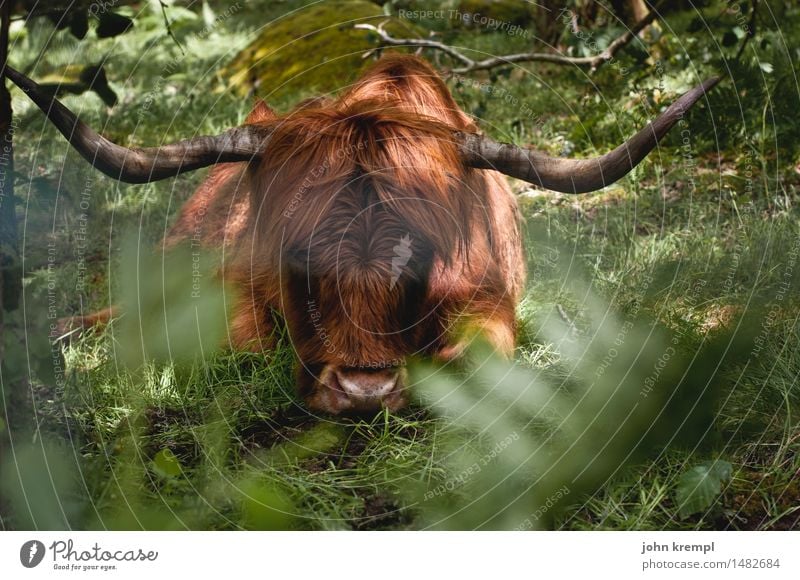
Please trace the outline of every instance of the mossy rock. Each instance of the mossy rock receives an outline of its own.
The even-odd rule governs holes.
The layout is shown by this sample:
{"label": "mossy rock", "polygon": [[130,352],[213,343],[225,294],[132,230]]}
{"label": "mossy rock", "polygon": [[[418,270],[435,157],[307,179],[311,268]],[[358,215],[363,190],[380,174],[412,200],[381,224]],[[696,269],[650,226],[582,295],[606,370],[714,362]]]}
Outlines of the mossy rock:
{"label": "mossy rock", "polygon": [[361,23],[382,24],[392,36],[421,37],[421,30],[409,22],[385,15],[378,5],[365,1],[332,0],[298,12],[265,27],[257,39],[234,58],[223,73],[233,90],[243,96],[255,93],[273,105],[281,105],[288,99],[296,99],[335,91],[352,82],[373,59],[363,57],[366,52],[379,46],[376,35],[369,31],[354,29],[354,25]]}

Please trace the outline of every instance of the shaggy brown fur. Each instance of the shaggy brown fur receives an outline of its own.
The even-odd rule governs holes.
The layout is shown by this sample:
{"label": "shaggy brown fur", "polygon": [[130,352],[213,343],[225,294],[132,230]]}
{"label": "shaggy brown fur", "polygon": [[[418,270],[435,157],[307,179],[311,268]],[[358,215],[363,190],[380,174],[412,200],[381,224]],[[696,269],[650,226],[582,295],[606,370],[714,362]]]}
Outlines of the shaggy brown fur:
{"label": "shaggy brown fur", "polygon": [[[224,264],[223,275],[236,288],[237,298],[230,326],[233,349],[270,349],[276,312],[284,318],[299,360],[298,387],[310,406],[333,413],[359,407],[329,392],[339,389],[331,374],[356,373],[363,385],[381,382],[366,379],[369,369],[396,369],[410,355],[421,354],[452,358],[462,350],[458,332],[466,324],[482,330],[498,351],[510,356],[514,347],[514,308],[525,280],[516,201],[501,175],[463,167],[451,137],[453,129],[475,132],[477,128],[457,106],[447,88],[428,64],[415,57],[394,55],[383,58],[339,98],[310,100],[285,116],[277,116],[261,102],[246,121],[268,126],[273,132],[261,163],[218,165],[183,208],[165,242],[169,245],[189,239],[217,249],[224,244],[234,256]],[[403,396],[375,400],[391,408],[403,404]]]}

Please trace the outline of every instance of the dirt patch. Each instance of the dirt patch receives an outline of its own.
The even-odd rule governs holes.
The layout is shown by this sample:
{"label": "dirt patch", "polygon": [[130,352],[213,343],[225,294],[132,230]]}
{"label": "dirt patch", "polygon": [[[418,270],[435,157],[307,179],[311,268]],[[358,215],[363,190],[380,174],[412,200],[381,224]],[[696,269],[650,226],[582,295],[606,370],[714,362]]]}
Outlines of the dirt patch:
{"label": "dirt patch", "polygon": [[277,410],[267,420],[251,423],[241,430],[237,437],[243,449],[251,453],[260,449],[269,449],[277,445],[293,441],[298,436],[307,431],[319,423],[318,419],[296,404],[292,404],[286,407],[282,407]]}
{"label": "dirt patch", "polygon": [[701,320],[700,327],[703,333],[707,333],[719,330],[725,330],[730,328],[737,319],[741,317],[743,310],[741,306],[729,304],[724,305],[714,304],[700,314]]}
{"label": "dirt patch", "polygon": [[347,435],[346,443],[341,450],[334,450],[318,454],[303,461],[301,465],[305,470],[311,473],[319,473],[329,469],[340,470],[349,470],[357,468],[358,459],[368,446],[370,438],[363,435],[354,429],[353,432]]}
{"label": "dirt patch", "polygon": [[[715,529],[731,529],[747,531],[762,530],[773,530],[784,531],[800,529],[800,510],[790,511],[800,505],[800,473],[787,483],[775,483],[772,475],[748,470],[741,475],[751,482],[752,488],[738,491],[724,503],[729,507],[715,522]],[[772,511],[762,497],[768,495],[774,503],[775,507]],[[780,513],[786,513],[782,517],[775,518]]]}
{"label": "dirt patch", "polygon": [[180,461],[184,467],[195,465],[199,461],[200,451],[200,445],[192,433],[191,427],[199,422],[201,418],[188,416],[184,409],[180,410],[165,408],[147,408],[144,412],[146,424],[144,435],[145,444],[144,450],[150,458],[163,449],[169,449]]}
{"label": "dirt patch", "polygon": [[356,467],[358,459],[368,446],[369,442],[369,438],[357,432],[353,432],[348,441],[346,446],[338,456],[336,456],[335,463],[339,469],[352,469]]}
{"label": "dirt patch", "polygon": [[407,508],[402,508],[393,500],[381,494],[363,495],[364,506],[362,513],[352,520],[353,530],[383,530],[390,529],[394,530],[409,526],[413,520]]}

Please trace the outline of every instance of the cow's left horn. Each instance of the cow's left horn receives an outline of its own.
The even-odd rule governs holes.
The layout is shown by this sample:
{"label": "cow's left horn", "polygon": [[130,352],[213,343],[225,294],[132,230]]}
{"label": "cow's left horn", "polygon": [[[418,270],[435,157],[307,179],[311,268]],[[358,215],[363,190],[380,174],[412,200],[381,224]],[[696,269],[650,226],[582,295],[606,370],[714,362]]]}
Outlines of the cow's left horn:
{"label": "cow's left horn", "polygon": [[499,143],[481,135],[461,132],[456,135],[461,156],[467,166],[482,169],[494,169],[509,176],[556,191],[567,193],[583,193],[598,190],[620,179],[629,172],[656,146],[658,142],[683,115],[690,107],[719,82],[719,77],[707,80],[683,95],[662,114],[624,143],[605,155],[590,159],[568,159],[548,156],[533,150],[506,143]]}
{"label": "cow's left horn", "polygon": [[201,136],[167,145],[149,148],[128,148],[117,145],[98,134],[77,118],[77,116],[35,82],[7,65],[2,73],[27,94],[77,151],[96,168],[110,177],[129,183],[145,183],[159,180],[218,163],[248,161],[261,156],[270,133],[266,128],[250,125],[234,128],[215,136]]}

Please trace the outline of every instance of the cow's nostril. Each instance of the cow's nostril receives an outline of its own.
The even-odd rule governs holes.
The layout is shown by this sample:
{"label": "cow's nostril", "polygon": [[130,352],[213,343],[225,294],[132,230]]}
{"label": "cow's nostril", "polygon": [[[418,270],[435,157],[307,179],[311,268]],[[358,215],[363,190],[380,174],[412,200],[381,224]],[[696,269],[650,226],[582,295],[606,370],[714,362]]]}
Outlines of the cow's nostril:
{"label": "cow's nostril", "polygon": [[405,372],[402,366],[377,368],[373,366],[366,368],[360,367],[356,368],[330,365],[326,365],[316,379],[315,386],[306,398],[311,407],[336,414],[343,413],[371,413],[383,408],[394,410],[402,408],[407,402],[405,391]]}

